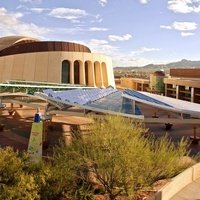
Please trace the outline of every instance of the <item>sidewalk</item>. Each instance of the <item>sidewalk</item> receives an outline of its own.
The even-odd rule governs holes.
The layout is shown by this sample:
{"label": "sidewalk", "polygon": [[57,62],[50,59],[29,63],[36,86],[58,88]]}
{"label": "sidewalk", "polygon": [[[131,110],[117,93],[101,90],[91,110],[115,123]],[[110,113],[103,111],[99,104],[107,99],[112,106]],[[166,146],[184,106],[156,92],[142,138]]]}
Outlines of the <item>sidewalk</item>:
{"label": "sidewalk", "polygon": [[196,180],[188,185],[184,188],[171,198],[171,200],[200,200],[200,178]]}

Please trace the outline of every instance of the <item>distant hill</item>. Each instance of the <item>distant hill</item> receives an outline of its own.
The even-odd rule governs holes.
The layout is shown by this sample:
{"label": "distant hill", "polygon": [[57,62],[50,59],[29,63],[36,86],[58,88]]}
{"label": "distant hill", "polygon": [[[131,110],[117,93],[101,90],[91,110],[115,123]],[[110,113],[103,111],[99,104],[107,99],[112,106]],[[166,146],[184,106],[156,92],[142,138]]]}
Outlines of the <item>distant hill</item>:
{"label": "distant hill", "polygon": [[200,61],[192,61],[184,59],[181,60],[181,61],[169,63],[170,64],[166,64],[166,66],[170,68],[175,67],[175,68],[182,67],[180,68],[185,67],[190,67],[188,68],[193,67],[200,67]]}
{"label": "distant hill", "polygon": [[166,64],[162,64],[158,65],[154,64],[150,64],[140,67],[133,67],[135,66],[131,67],[132,66],[126,67],[115,67],[114,70],[128,70],[126,71],[135,70],[141,69],[156,70],[164,69],[175,68],[194,68],[199,67],[200,69],[200,61],[194,61],[183,59],[181,61],[173,62]]}

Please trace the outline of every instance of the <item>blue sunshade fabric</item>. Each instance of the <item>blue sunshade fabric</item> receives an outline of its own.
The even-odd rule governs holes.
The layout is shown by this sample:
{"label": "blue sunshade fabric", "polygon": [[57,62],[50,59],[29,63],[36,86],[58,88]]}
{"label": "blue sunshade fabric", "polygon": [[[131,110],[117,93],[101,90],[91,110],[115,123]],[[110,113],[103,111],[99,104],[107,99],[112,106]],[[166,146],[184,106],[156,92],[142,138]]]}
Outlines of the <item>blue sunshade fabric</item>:
{"label": "blue sunshade fabric", "polygon": [[56,92],[50,89],[42,91],[45,93],[45,94],[51,97],[56,98],[60,100],[81,105],[84,105],[91,102],[95,101],[104,97],[117,91],[116,89],[110,88],[104,89],[96,88],[94,89],[76,89],[72,90],[58,91]]}
{"label": "blue sunshade fabric", "polygon": [[156,104],[163,106],[172,107],[171,105],[165,103],[153,98],[143,94],[136,91],[125,89],[123,93],[135,98],[148,102]]}
{"label": "blue sunshade fabric", "polygon": [[[86,106],[91,108],[91,111],[93,108],[100,109],[106,111],[110,111],[128,114],[138,115],[142,115],[141,111],[140,111],[139,107],[136,106],[132,104],[132,100],[125,98],[122,96],[123,92],[116,89],[110,88],[102,89],[96,88],[94,89],[77,89],[62,91],[54,91],[50,89],[44,90],[43,92],[48,96],[56,100],[58,100],[62,102],[67,104],[68,103],[76,104],[82,106]],[[135,106],[135,108],[132,107]]]}
{"label": "blue sunshade fabric", "polygon": [[96,108],[104,110],[116,112],[128,114],[141,115],[143,115],[142,114],[139,108],[136,108],[134,114],[134,110],[132,107],[132,103],[130,103],[130,100],[122,97],[122,93],[124,92],[116,90],[116,92],[109,94],[101,98],[94,101],[88,102],[87,105],[88,106],[91,108]]}

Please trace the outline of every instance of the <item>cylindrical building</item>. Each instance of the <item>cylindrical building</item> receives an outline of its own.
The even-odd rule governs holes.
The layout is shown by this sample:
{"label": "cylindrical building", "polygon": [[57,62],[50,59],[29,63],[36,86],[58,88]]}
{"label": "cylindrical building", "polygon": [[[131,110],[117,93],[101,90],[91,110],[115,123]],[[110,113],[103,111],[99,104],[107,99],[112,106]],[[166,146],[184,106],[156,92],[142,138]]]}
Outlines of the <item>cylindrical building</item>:
{"label": "cylindrical building", "polygon": [[150,83],[149,88],[150,86],[150,91],[153,93],[162,94],[162,93],[164,94],[165,85],[164,84],[165,73],[162,71],[155,71],[154,73],[150,74]]}
{"label": "cylindrical building", "polygon": [[111,58],[101,54],[91,53],[90,49],[83,45],[69,42],[47,41],[40,41],[37,39],[20,36],[9,36],[7,37],[0,38],[0,82],[3,82],[7,80],[15,80],[34,81],[58,83],[75,84],[102,87],[112,86],[115,87],[115,85]]}

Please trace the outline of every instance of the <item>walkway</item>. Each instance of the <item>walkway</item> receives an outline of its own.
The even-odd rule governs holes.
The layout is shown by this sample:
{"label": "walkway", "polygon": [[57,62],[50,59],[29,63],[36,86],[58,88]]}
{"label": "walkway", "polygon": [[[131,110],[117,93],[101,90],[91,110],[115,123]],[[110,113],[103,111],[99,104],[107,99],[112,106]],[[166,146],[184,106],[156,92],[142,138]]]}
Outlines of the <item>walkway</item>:
{"label": "walkway", "polygon": [[200,178],[198,178],[198,179],[188,185],[184,188],[171,198],[171,200],[200,200]]}

